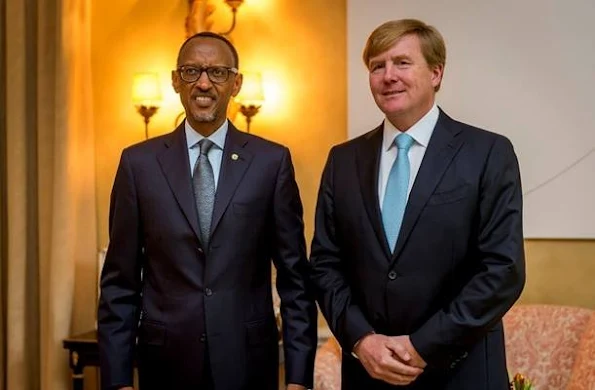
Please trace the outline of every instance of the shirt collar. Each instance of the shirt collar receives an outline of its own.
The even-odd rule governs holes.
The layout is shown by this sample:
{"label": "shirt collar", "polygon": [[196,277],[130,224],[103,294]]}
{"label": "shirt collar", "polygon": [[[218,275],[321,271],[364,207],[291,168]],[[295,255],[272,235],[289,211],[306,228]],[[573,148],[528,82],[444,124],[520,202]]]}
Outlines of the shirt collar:
{"label": "shirt collar", "polygon": [[[207,138],[223,151],[224,148],[225,141],[228,130],[228,120],[226,119],[222,125],[213,133]],[[195,130],[191,127],[187,120],[185,122],[185,130],[188,150],[197,145],[198,142],[205,138]]]}
{"label": "shirt collar", "polygon": [[[439,112],[437,105],[435,103],[430,110],[417,122],[405,132],[412,137],[416,143],[426,148],[427,147],[435,126],[438,120]],[[383,138],[383,151],[389,150],[394,144],[395,137],[402,132],[395,127],[386,117],[384,121]]]}

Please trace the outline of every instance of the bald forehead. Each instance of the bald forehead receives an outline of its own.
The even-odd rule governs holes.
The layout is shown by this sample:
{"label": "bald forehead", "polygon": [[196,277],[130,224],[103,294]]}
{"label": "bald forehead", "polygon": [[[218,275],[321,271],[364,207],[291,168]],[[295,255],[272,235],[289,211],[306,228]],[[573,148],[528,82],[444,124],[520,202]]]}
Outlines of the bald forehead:
{"label": "bald forehead", "polygon": [[217,59],[226,63],[223,65],[237,66],[235,63],[233,53],[230,47],[223,41],[219,39],[208,37],[195,37],[188,41],[180,50],[177,62],[178,66],[184,65],[182,64],[191,58],[193,59],[197,56],[212,59]]}

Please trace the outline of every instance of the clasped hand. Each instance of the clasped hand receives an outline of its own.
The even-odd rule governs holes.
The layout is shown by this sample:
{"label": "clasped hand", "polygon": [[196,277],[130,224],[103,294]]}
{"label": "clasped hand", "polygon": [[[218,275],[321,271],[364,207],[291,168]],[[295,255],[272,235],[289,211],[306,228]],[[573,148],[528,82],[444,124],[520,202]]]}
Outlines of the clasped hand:
{"label": "clasped hand", "polygon": [[394,385],[407,385],[417,379],[427,365],[412,345],[408,336],[389,336],[378,334],[370,334],[361,339],[357,344],[354,352],[357,356],[368,373],[372,377]]}

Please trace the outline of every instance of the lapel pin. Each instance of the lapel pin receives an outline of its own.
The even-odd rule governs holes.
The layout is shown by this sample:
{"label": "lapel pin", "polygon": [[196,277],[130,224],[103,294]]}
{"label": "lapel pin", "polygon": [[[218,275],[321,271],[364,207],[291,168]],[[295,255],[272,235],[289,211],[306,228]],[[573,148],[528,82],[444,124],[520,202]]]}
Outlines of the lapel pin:
{"label": "lapel pin", "polygon": [[239,156],[238,154],[234,153],[231,154],[231,159],[235,161],[236,160],[238,160]]}

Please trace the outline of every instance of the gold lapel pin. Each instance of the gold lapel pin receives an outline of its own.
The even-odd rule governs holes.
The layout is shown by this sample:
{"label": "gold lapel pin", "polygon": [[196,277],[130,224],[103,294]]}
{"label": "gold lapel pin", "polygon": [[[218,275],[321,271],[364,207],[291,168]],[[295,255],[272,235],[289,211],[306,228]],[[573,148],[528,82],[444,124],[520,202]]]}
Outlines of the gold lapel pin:
{"label": "gold lapel pin", "polygon": [[234,153],[231,155],[231,159],[235,161],[236,160],[238,160],[239,156],[238,154]]}

